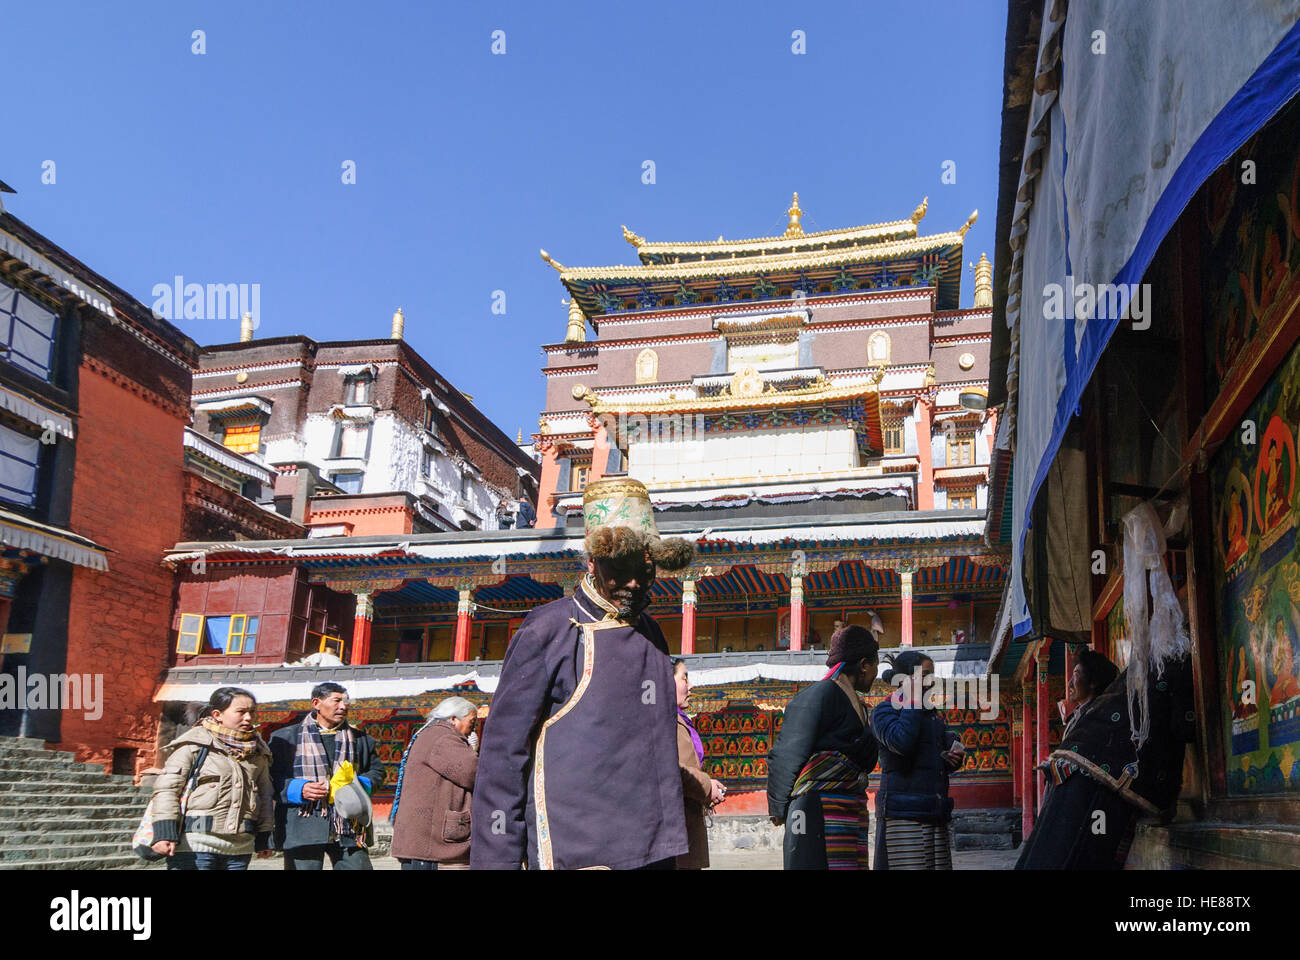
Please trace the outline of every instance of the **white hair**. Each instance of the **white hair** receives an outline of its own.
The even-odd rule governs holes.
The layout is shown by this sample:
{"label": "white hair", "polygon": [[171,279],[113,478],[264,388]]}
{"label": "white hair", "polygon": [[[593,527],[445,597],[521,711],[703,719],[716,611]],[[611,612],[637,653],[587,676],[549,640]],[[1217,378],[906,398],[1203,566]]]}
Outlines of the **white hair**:
{"label": "white hair", "polygon": [[463,697],[453,696],[442,701],[436,705],[429,718],[432,721],[457,719],[465,717],[472,713],[477,713],[477,709],[473,703]]}

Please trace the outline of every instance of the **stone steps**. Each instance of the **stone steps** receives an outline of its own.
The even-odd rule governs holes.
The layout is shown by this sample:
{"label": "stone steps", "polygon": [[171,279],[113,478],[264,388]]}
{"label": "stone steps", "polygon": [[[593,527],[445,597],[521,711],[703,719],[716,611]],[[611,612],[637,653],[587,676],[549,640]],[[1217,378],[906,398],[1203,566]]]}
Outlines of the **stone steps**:
{"label": "stone steps", "polygon": [[[139,817],[123,816],[92,819],[59,817],[30,820],[9,819],[0,817],[0,847],[22,845],[18,838],[25,838],[35,842],[63,842],[62,833],[75,833],[88,837],[92,843],[107,837],[128,837],[133,834],[139,823]],[[39,841],[35,838],[46,838]]]}
{"label": "stone steps", "polygon": [[[83,791],[72,793],[32,783],[33,790],[0,793],[0,811],[15,809],[20,811],[19,816],[33,816],[43,810],[58,808],[68,812],[77,807],[105,807],[128,806],[142,811],[150,796],[150,792],[137,790]],[[0,816],[12,815],[0,812]]]}
{"label": "stone steps", "polygon": [[[8,852],[17,848],[36,847],[75,847],[79,849],[94,848],[105,846],[128,846],[136,824],[129,821],[119,828],[98,829],[98,822],[89,821],[71,829],[42,831],[33,829],[0,835],[0,859]],[[27,826],[33,827],[34,823]]]}
{"label": "stone steps", "polygon": [[[75,761],[70,754],[50,753],[43,757],[36,755],[19,755],[7,757],[0,757],[0,770],[6,777],[22,778],[27,774],[45,774],[59,772],[92,774],[102,779],[105,775],[102,764],[93,764]],[[130,777],[123,777],[129,781]]]}
{"label": "stone steps", "polygon": [[55,789],[69,789],[73,787],[101,792],[113,792],[125,789],[136,789],[130,777],[111,777],[101,772],[69,772],[56,767],[49,771],[8,771],[4,764],[0,764],[0,775],[4,780],[0,781],[0,793],[11,792],[30,792],[44,790],[55,784]]}
{"label": "stone steps", "polygon": [[61,869],[135,869],[149,866],[132,853],[129,842],[149,799],[150,791],[136,786],[132,777],[106,774],[102,765],[78,762],[71,752],[46,750],[42,741],[23,738],[0,738],[0,870]]}
{"label": "stone steps", "polygon": [[165,863],[150,864],[129,853],[104,856],[91,856],[51,859],[16,861],[11,862],[0,859],[0,871],[9,870],[84,870],[165,869]]}

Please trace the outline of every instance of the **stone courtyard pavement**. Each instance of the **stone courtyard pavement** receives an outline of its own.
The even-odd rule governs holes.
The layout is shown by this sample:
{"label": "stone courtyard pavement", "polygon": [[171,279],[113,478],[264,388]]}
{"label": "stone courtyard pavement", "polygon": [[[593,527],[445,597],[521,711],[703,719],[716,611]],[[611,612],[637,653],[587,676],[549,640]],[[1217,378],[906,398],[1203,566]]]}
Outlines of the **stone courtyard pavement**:
{"label": "stone courtyard pavement", "polygon": [[[711,869],[734,870],[781,870],[781,850],[765,849],[752,851],[730,851],[711,854]],[[953,852],[954,868],[958,870],[1011,870],[1018,855],[1018,850],[967,850]],[[264,860],[253,859],[251,869],[282,869],[281,858],[276,857]],[[374,868],[382,870],[395,870],[401,867],[392,856],[382,856],[374,860]]]}

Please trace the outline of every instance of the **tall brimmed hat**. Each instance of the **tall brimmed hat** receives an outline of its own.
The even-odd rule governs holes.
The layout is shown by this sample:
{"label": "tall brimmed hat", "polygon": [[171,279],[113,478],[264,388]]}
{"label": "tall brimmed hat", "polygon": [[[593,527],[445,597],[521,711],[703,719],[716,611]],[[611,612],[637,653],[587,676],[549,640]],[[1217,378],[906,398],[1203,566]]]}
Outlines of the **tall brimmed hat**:
{"label": "tall brimmed hat", "polygon": [[652,505],[647,490],[641,482],[626,478],[595,481],[586,487],[583,498],[586,551],[593,558],[608,558],[648,552],[658,567],[670,571],[679,570],[689,565],[694,557],[693,544],[681,538],[661,538],[656,527]]}

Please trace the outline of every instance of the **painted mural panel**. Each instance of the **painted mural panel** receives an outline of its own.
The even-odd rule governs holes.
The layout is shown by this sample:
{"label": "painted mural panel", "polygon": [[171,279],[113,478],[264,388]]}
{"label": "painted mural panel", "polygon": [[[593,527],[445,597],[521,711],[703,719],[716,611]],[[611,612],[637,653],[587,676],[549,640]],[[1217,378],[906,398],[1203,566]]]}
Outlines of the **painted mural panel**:
{"label": "painted mural panel", "polygon": [[1202,288],[1211,292],[1207,315],[1206,394],[1214,396],[1252,338],[1261,328],[1278,321],[1278,311],[1286,305],[1282,292],[1300,266],[1300,156],[1295,148],[1300,139],[1300,101],[1286,107],[1271,125],[1251,139],[1211,178],[1203,204]]}
{"label": "painted mural panel", "polygon": [[1300,508],[1296,487],[1296,426],[1300,421],[1300,350],[1294,348],[1249,409],[1242,424],[1217,453],[1212,469],[1216,536],[1214,545],[1220,668],[1225,706],[1225,764],[1229,793],[1234,796],[1300,792],[1300,677],[1300,554],[1295,537]]}

